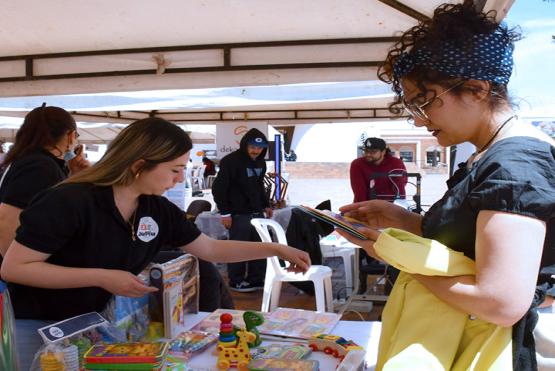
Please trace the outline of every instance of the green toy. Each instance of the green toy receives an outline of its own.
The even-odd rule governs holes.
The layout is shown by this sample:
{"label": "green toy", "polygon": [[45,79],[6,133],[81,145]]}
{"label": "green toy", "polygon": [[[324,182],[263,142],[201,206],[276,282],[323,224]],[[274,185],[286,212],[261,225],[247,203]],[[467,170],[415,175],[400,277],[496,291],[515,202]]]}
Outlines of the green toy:
{"label": "green toy", "polygon": [[260,333],[256,327],[261,325],[264,323],[264,319],[263,315],[257,312],[249,311],[245,311],[243,315],[243,319],[246,326],[246,330],[254,334],[255,334],[256,338],[254,342],[248,344],[250,348],[256,347],[260,345],[262,341],[260,337]]}

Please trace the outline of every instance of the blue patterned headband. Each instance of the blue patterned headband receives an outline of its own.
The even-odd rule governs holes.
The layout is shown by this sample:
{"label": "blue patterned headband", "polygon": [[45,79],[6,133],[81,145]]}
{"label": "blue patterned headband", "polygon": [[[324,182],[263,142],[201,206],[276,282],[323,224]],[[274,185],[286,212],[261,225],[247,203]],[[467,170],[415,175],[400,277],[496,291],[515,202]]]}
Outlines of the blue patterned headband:
{"label": "blue patterned headband", "polygon": [[395,62],[393,68],[394,76],[398,79],[410,72],[416,65],[447,74],[448,76],[489,81],[506,85],[509,81],[512,71],[513,62],[512,55],[515,46],[501,25],[494,33],[473,35],[472,39],[458,45],[452,41],[446,41],[438,52],[432,52],[425,46],[413,49],[408,53],[402,52]]}

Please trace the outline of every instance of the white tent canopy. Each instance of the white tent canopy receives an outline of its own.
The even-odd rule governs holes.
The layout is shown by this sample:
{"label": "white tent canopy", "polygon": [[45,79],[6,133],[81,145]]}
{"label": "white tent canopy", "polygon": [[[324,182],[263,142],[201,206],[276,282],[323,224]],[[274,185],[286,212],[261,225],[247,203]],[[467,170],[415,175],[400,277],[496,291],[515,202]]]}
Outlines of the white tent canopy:
{"label": "white tent canopy", "polygon": [[[412,27],[418,20],[431,16],[433,9],[444,1],[390,0],[283,0],[278,2],[237,0],[160,1],[112,0],[79,1],[56,0],[23,0],[7,2],[0,14],[0,45],[0,116],[18,116],[45,101],[52,105],[57,104],[77,113],[77,119],[98,122],[126,122],[146,115],[157,114],[179,122],[204,123],[231,120],[264,120],[274,124],[301,122],[322,122],[381,119],[390,115],[387,111],[387,88],[377,81],[376,68],[396,38],[397,32]],[[499,18],[504,17],[514,0],[475,0],[484,10],[497,9]]]}
{"label": "white tent canopy", "polygon": [[[94,143],[108,143],[127,125],[123,124],[107,122],[102,123],[78,122],[79,142],[87,144]],[[215,143],[215,130],[210,130],[213,128],[205,127],[204,131],[202,127],[189,125],[179,125],[187,132],[194,143],[199,144]],[[4,117],[0,126],[0,140],[6,142],[13,142],[22,120],[18,118]]]}

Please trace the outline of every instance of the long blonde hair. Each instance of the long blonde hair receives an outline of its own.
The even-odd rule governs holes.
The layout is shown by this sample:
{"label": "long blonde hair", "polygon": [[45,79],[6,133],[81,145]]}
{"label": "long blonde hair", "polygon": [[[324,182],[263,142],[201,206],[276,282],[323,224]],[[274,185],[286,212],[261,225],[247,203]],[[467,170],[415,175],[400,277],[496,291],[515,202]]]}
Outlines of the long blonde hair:
{"label": "long blonde hair", "polygon": [[173,160],[187,153],[192,147],[192,142],[187,133],[176,125],[163,119],[152,117],[136,121],[121,131],[111,143],[103,157],[94,165],[67,179],[65,183],[90,183],[103,186],[120,185],[128,185],[133,182],[135,175],[131,168],[132,164],[141,159],[146,162],[140,171],[153,169],[157,164]]}

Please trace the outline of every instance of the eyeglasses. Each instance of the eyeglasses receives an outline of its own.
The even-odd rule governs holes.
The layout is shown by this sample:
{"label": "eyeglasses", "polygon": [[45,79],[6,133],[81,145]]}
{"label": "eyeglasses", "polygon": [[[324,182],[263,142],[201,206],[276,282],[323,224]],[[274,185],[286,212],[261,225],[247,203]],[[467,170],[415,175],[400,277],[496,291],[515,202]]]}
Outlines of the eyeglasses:
{"label": "eyeglasses", "polygon": [[414,119],[414,117],[426,121],[431,121],[423,108],[427,106],[443,95],[463,84],[466,81],[460,81],[460,82],[445,90],[439,94],[421,104],[411,103],[407,102],[404,96],[402,96],[402,103],[404,107]]}

